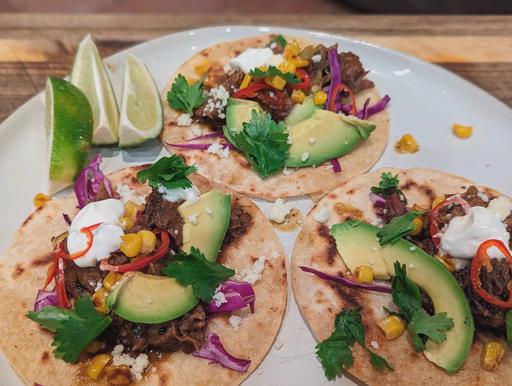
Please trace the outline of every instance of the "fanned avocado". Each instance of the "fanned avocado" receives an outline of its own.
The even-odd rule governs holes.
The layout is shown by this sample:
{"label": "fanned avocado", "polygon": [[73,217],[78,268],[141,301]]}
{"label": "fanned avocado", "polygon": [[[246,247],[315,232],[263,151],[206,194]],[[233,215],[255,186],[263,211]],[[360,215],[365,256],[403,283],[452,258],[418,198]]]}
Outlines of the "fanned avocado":
{"label": "fanned avocado", "polygon": [[307,97],[302,104],[296,103],[284,121],[287,126],[295,125],[297,123],[305,120],[309,118],[314,114],[316,110],[322,108],[315,104],[312,97]]}
{"label": "fanned avocado", "polygon": [[227,102],[226,111],[226,125],[224,128],[224,133],[226,137],[231,142],[230,137],[231,132],[238,132],[242,130],[244,122],[250,122],[251,118],[252,110],[255,110],[257,112],[262,112],[263,110],[257,102],[249,100],[233,98],[229,98]]}
{"label": "fanned avocado", "polygon": [[[469,305],[462,289],[452,274],[435,258],[408,241],[401,239],[394,243],[381,246],[378,241],[377,234],[380,228],[369,224],[356,221],[350,221],[334,225],[329,233],[335,238],[337,248],[343,260],[352,272],[357,266],[368,265],[375,267],[379,273],[384,266],[387,271],[388,278],[395,272],[393,266],[396,261],[407,266],[407,276],[428,294],[432,301],[436,313],[446,312],[448,316],[453,319],[454,327],[447,334],[447,339],[441,343],[427,341],[424,355],[432,362],[444,369],[450,374],[456,371],[461,367],[469,353],[473,339],[474,325]],[[383,271],[378,274],[384,279],[387,273]]]}

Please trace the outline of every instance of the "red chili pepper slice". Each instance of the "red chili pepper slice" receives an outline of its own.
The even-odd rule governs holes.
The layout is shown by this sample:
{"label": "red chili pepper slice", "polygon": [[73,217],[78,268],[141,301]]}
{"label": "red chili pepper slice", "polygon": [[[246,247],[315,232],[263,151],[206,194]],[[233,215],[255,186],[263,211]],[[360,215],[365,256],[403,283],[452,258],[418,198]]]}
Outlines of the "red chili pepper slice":
{"label": "red chili pepper slice", "polygon": [[86,248],[81,251],[73,253],[74,254],[67,255],[67,257],[63,257],[64,259],[69,260],[74,260],[83,256],[89,251],[92,246],[93,242],[93,236],[92,231],[98,228],[102,223],[99,223],[86,227],[81,228],[80,231],[81,232],[85,234],[87,238],[87,244]]}
{"label": "red chili pepper slice", "polygon": [[58,253],[54,253],[54,263],[57,267],[56,271],[55,280],[55,287],[57,294],[57,298],[59,307],[64,308],[70,308],[71,306],[67,296],[65,285],[64,264],[63,260]]}
{"label": "red chili pepper slice", "polygon": [[439,227],[438,219],[439,215],[439,211],[443,208],[450,205],[461,205],[467,214],[470,209],[468,202],[459,196],[451,196],[441,202],[432,209],[429,214],[430,232],[431,238],[434,245],[436,252],[439,248],[441,231]]}
{"label": "red chili pepper slice", "polygon": [[328,107],[330,111],[332,111],[336,112],[336,101],[338,94],[344,90],[346,90],[351,98],[352,103],[352,107],[351,114],[355,116],[357,115],[357,111],[356,102],[355,96],[353,92],[349,87],[342,83],[340,83],[334,88],[330,102]]}
{"label": "red chili pepper slice", "polygon": [[256,82],[258,83],[253,83],[247,87],[241,89],[234,93],[234,97],[237,98],[241,98],[239,99],[254,97],[257,92],[262,90],[269,89],[273,89],[273,87],[263,82]]}
{"label": "red chili pepper slice", "polygon": [[296,72],[296,76],[303,82],[301,82],[297,84],[293,84],[291,85],[292,89],[302,90],[303,89],[309,89],[312,87],[312,83],[308,73],[303,69],[298,69]]}
{"label": "red chili pepper slice", "polygon": [[108,263],[108,259],[103,259],[100,264],[100,269],[104,271],[112,271],[121,273],[140,270],[140,269],[145,267],[151,263],[156,261],[163,257],[168,252],[169,248],[170,240],[168,232],[162,230],[161,235],[161,243],[159,247],[155,253],[137,261],[131,263],[120,265],[115,266]]}
{"label": "red chili pepper slice", "polygon": [[507,300],[503,300],[491,294],[482,288],[480,277],[481,268],[486,268],[489,272],[492,268],[488,251],[491,247],[498,248],[508,261],[509,265],[512,265],[512,256],[507,248],[501,240],[491,239],[482,243],[479,247],[476,254],[472,260],[470,276],[471,276],[471,282],[474,289],[482,299],[491,304],[504,308],[512,308],[512,292],[511,290]]}

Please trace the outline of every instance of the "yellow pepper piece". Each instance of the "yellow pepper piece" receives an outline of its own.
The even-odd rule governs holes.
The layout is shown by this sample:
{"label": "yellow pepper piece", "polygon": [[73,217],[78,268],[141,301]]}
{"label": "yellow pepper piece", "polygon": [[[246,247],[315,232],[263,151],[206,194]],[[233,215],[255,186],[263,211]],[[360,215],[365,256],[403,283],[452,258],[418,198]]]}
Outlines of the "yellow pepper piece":
{"label": "yellow pepper piece", "polygon": [[445,200],[445,196],[443,195],[441,196],[437,196],[432,202],[431,207],[432,209],[436,207],[438,205],[443,201]]}
{"label": "yellow pepper piece", "polygon": [[120,248],[121,252],[125,254],[126,256],[131,258],[136,256],[141,253],[142,243],[142,238],[140,234],[131,233],[121,236],[122,242]]}
{"label": "yellow pepper piece", "polygon": [[211,63],[207,60],[205,59],[203,62],[195,66],[194,69],[195,73],[199,76],[203,75],[205,73],[210,70],[211,66]]}
{"label": "yellow pepper piece", "polygon": [[314,98],[313,99],[315,104],[318,105],[324,105],[327,99],[327,94],[323,91],[319,91],[314,94]]}
{"label": "yellow pepper piece", "polygon": [[104,287],[102,287],[92,295],[92,301],[97,311],[104,314],[108,313],[108,308],[105,300],[109,293],[108,292]]}
{"label": "yellow pepper piece", "polygon": [[119,219],[121,227],[126,231],[130,229],[134,226],[134,219],[131,217],[122,217]]}
{"label": "yellow pepper piece", "polygon": [[295,65],[298,68],[305,67],[309,65],[309,61],[305,59],[297,57],[298,58],[294,58],[292,61]]}
{"label": "yellow pepper piece", "polygon": [[272,76],[271,83],[272,87],[282,91],[286,84],[286,81],[282,78],[279,76],[274,76],[273,78]]}
{"label": "yellow pepper piece", "polygon": [[136,203],[132,201],[127,201],[124,205],[125,209],[124,213],[124,217],[128,217],[134,219],[135,219],[137,212],[142,209],[142,205]]}
{"label": "yellow pepper piece", "polygon": [[101,375],[102,375],[104,368],[112,362],[112,356],[109,354],[100,354],[93,357],[87,369],[87,374],[90,379],[94,380],[98,380]]}
{"label": "yellow pepper piece", "polygon": [[291,97],[292,101],[296,103],[303,103],[306,97],[303,91],[299,90],[293,90]]}
{"label": "yellow pepper piece", "polygon": [[411,232],[409,233],[413,236],[417,235],[422,231],[423,227],[423,220],[421,217],[417,217],[413,219],[412,224],[413,228]]}
{"label": "yellow pepper piece", "polygon": [[406,134],[401,137],[399,141],[396,142],[395,146],[395,150],[400,153],[414,153],[418,151],[419,149],[419,145],[414,137],[410,134]]}
{"label": "yellow pepper piece", "polygon": [[387,340],[391,340],[395,339],[403,334],[405,330],[405,325],[402,319],[395,315],[391,315],[378,322],[378,327],[383,331],[385,335]]}
{"label": "yellow pepper piece", "polygon": [[252,79],[252,76],[248,74],[245,74],[241,84],[240,85],[240,89],[244,89],[244,88],[248,87]]}
{"label": "yellow pepper piece", "polygon": [[300,48],[297,42],[293,41],[295,42],[289,43],[287,44],[284,49],[283,56],[286,59],[291,59],[296,56],[300,53]]}
{"label": "yellow pepper piece", "polygon": [[41,207],[44,203],[48,202],[51,198],[51,197],[43,193],[38,193],[34,196],[33,200],[34,206],[37,208]]}
{"label": "yellow pepper piece", "polygon": [[85,350],[89,353],[93,354],[105,348],[105,342],[101,342],[97,340],[94,340],[86,346]]}
{"label": "yellow pepper piece", "polygon": [[107,291],[111,292],[116,283],[122,278],[122,274],[116,272],[110,271],[105,277],[103,280],[103,285]]}
{"label": "yellow pepper piece", "polygon": [[459,124],[453,124],[452,127],[452,131],[454,135],[460,138],[465,139],[471,137],[473,131],[473,127],[471,126],[466,126]]}
{"label": "yellow pepper piece", "polygon": [[373,282],[374,274],[373,270],[371,267],[367,266],[357,266],[354,273],[354,277],[357,282],[361,283],[370,284]]}
{"label": "yellow pepper piece", "polygon": [[278,65],[278,68],[281,72],[286,73],[293,73],[293,75],[296,71],[296,66],[293,60],[285,60]]}
{"label": "yellow pepper piece", "polygon": [[485,344],[481,356],[481,364],[482,368],[489,371],[493,371],[497,369],[503,358],[504,357],[505,349],[502,343],[498,341],[490,341]]}
{"label": "yellow pepper piece", "polygon": [[142,230],[138,232],[142,240],[141,253],[144,254],[148,254],[152,252],[155,248],[156,242],[156,235],[152,232],[148,230]]}

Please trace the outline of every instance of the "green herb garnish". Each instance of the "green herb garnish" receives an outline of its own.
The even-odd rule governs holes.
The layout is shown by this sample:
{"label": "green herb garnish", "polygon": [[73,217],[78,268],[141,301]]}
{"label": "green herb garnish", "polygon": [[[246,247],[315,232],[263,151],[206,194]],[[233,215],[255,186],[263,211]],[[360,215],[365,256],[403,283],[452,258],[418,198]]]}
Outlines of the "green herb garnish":
{"label": "green herb garnish", "polygon": [[207,100],[207,96],[203,93],[203,86],[202,82],[198,81],[190,85],[188,83],[186,79],[183,75],[179,74],[171,87],[171,89],[167,94],[167,99],[170,106],[174,109],[183,111],[189,114],[193,114],[194,109],[202,105]]}
{"label": "green herb garnish", "polygon": [[279,34],[278,34],[276,38],[272,41],[270,42],[269,46],[273,43],[275,42],[280,44],[283,49],[287,44],[287,42],[283,35]]}
{"label": "green herb garnish", "polygon": [[193,173],[197,170],[195,166],[187,166],[184,162],[182,158],[176,155],[171,155],[173,156],[160,158],[159,160],[149,167],[138,172],[137,175],[138,180],[142,183],[148,182],[154,188],[162,186],[168,189],[183,188],[188,188],[192,186],[191,182],[187,177],[189,174]]}
{"label": "green herb garnish", "polygon": [[405,214],[394,218],[380,230],[377,234],[378,239],[380,244],[383,245],[390,243],[392,244],[399,240],[402,237],[410,233],[414,228],[413,224],[413,220],[418,217],[422,216],[425,212],[414,211],[410,211]]}
{"label": "green herb garnish", "polygon": [[371,187],[371,192],[382,195],[388,195],[395,192],[401,192],[398,188],[399,181],[398,174],[393,176],[390,172],[382,172],[381,175],[381,179],[379,183],[379,186],[375,186]]}
{"label": "green herb garnish", "polygon": [[357,341],[369,354],[372,365],[379,369],[386,369],[393,370],[389,363],[382,357],[368,349],[365,344],[365,332],[361,320],[360,309],[353,309],[351,310],[343,310],[337,316],[335,322],[335,328],[330,337],[323,341],[318,343],[316,347],[316,353],[322,364],[327,379],[332,380],[341,374],[342,369],[350,368],[353,364],[354,359],[352,352],[352,348]]}
{"label": "green herb garnish", "polygon": [[288,142],[288,135],[285,130],[285,126],[283,122],[276,123],[268,113],[252,110],[250,122],[243,122],[243,129],[239,132],[234,132],[230,133],[230,140],[245,156],[245,157],[252,167],[260,176],[264,178],[284,168],[290,146]]}
{"label": "green herb garnish", "polygon": [[248,74],[254,77],[263,78],[271,76],[278,76],[284,79],[287,83],[292,84],[296,84],[301,82],[293,73],[289,72],[284,73],[276,67],[271,65],[266,71],[263,71],[258,68],[253,68]]}
{"label": "green herb garnish", "polygon": [[82,295],[76,302],[74,310],[63,309],[53,306],[48,306],[37,312],[30,311],[25,315],[32,320],[38,323],[43,327],[55,333],[52,345],[55,346],[54,353],[55,357],[62,359],[66,362],[75,364],[84,348],[106,329],[113,320],[108,316],[99,314],[96,310],[90,298],[86,295]]}
{"label": "green herb garnish", "polygon": [[172,260],[166,261],[166,267],[161,270],[167,276],[175,278],[180,284],[186,286],[191,285],[196,296],[203,301],[209,302],[212,298],[218,285],[235,275],[235,271],[224,266],[222,264],[211,262],[201,253],[199,249],[192,247],[190,255],[184,252],[177,253]]}
{"label": "green herb garnish", "polygon": [[405,264],[401,266],[399,262],[395,262],[394,265],[395,274],[392,280],[392,296],[394,304],[398,307],[401,313],[408,323],[407,329],[412,339],[414,347],[416,351],[423,351],[425,347],[424,339],[427,338],[437,343],[443,342],[446,338],[446,332],[452,329],[454,325],[453,319],[448,317],[446,312],[442,312],[431,316],[426,313],[421,306],[421,293],[418,286],[406,276],[406,269]]}

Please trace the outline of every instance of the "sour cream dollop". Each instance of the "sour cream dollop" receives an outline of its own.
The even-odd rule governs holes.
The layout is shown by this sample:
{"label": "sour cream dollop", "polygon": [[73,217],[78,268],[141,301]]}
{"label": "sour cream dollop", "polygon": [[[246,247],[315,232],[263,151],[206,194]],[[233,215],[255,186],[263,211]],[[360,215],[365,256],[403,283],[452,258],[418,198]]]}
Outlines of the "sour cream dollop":
{"label": "sour cream dollop", "polygon": [[229,62],[230,66],[235,69],[239,69],[248,74],[252,69],[262,66],[271,66],[269,65],[278,66],[283,60],[282,55],[278,54],[279,55],[274,54],[272,50],[268,48],[249,48],[247,49]]}
{"label": "sour cream dollop", "polygon": [[91,247],[87,253],[83,256],[74,260],[77,265],[81,267],[92,267],[96,265],[98,261],[109,257],[111,253],[119,249],[122,241],[121,236],[125,234],[119,222],[119,218],[124,215],[124,206],[122,200],[112,199],[108,199],[91,203],[82,208],[73,220],[69,229],[69,235],[67,239],[67,249],[70,254],[76,253],[84,250],[88,246],[87,235],[80,231],[84,227],[86,227],[101,223],[99,227],[92,231],[93,237],[93,242]]}
{"label": "sour cream dollop", "polygon": [[455,258],[464,259],[472,259],[481,243],[490,239],[496,239],[501,241],[508,246],[510,236],[501,220],[501,216],[491,209],[483,207],[477,206],[471,208],[467,215],[454,217],[449,223],[441,237],[441,251]]}

